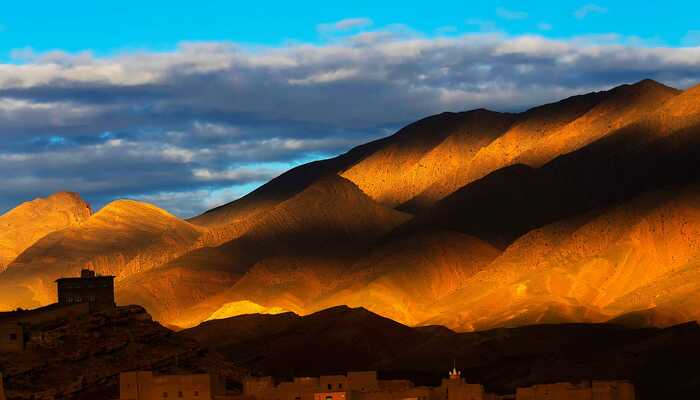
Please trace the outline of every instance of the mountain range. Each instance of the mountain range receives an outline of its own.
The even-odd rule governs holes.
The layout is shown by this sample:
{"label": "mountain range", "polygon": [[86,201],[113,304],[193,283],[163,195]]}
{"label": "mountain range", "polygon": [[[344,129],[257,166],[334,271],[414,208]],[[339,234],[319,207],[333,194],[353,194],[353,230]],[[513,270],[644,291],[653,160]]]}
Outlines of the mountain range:
{"label": "mountain range", "polygon": [[0,309],[40,306],[55,301],[54,279],[77,274],[81,268],[94,268],[98,273],[116,275],[117,303],[142,305],[160,322],[174,328],[194,327],[204,321],[251,313],[294,313],[305,315],[337,305],[360,307],[409,326],[443,325],[459,332],[547,323],[612,321],[629,326],[668,326],[700,318],[700,85],[682,91],[648,80],[603,91],[580,95],[518,113],[500,113],[482,109],[431,116],[407,126],[390,136],[362,145],[334,158],[308,163],[285,172],[244,197],[185,221],[153,205],[130,200],[116,200],[95,213],[76,193],[61,193],[24,203],[0,217]]}

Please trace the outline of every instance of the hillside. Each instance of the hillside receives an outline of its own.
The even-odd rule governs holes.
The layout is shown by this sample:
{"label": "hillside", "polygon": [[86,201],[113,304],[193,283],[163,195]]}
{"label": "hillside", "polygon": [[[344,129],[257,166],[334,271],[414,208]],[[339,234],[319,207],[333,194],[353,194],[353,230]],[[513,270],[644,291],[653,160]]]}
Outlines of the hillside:
{"label": "hillside", "polygon": [[443,324],[459,330],[477,330],[495,326],[517,326],[535,322],[550,323],[569,321],[601,321],[627,313],[659,307],[669,311],[666,325],[700,318],[693,301],[700,293],[697,279],[686,281],[684,285],[672,286],[673,277],[683,275],[687,278],[697,273],[700,257],[700,186],[694,185],[645,195],[621,206],[555,223],[532,231],[517,240],[485,270],[466,281],[464,289],[455,292],[439,304],[432,306],[437,316],[425,322]]}
{"label": "hillside", "polygon": [[40,239],[48,234],[78,224],[91,216],[91,207],[76,194],[63,192],[54,194],[46,198],[40,198],[22,204],[0,216],[0,272],[4,271],[7,266],[21,253]]}
{"label": "hillside", "polygon": [[[217,247],[199,249],[186,254],[157,269],[125,281],[118,292],[120,301],[142,303],[159,318],[164,318],[173,325],[191,326],[206,319],[220,308],[231,302],[246,300],[265,306],[270,299],[277,301],[291,297],[293,302],[270,304],[285,309],[295,309],[339,284],[338,280],[344,261],[355,254],[366,251],[375,241],[410,217],[375,203],[350,182],[336,175],[323,178],[295,196],[273,208],[242,236]],[[189,279],[180,277],[188,277],[199,282],[206,280],[217,286],[211,292],[220,292],[213,296],[201,296],[199,286],[190,290]]]}
{"label": "hillside", "polygon": [[116,276],[118,281],[128,276],[160,265],[191,249],[201,234],[197,228],[152,205],[129,200],[119,200],[109,204],[99,211],[80,223],[65,229],[50,234],[35,243],[10,264],[5,272],[0,275],[0,287],[3,293],[0,300],[3,309],[22,307],[29,308],[55,302],[55,279],[64,276],[77,276],[81,268],[91,268],[104,275],[111,274]]}
{"label": "hillside", "polygon": [[106,312],[82,316],[75,319],[55,320],[33,328],[35,336],[28,344],[27,349],[20,353],[0,353],[0,370],[3,374],[8,399],[57,398],[72,400],[113,399],[119,397],[119,372],[148,369],[165,372],[173,370],[198,372],[211,370],[231,379],[239,380],[245,372],[202,348],[197,342],[177,335],[152,320],[143,308],[137,306],[119,307],[114,313]]}
{"label": "hillside", "polygon": [[[289,313],[278,315],[244,315],[232,318],[207,322],[179,334],[220,352],[226,359],[254,372],[282,377],[342,373],[348,370],[378,370],[381,376],[388,378],[408,378],[422,384],[437,385],[454,361],[468,382],[481,382],[490,390],[502,393],[513,393],[516,387],[546,382],[576,381],[594,379],[631,379],[634,383],[640,400],[651,399],[692,397],[699,387],[695,365],[700,349],[695,343],[700,339],[700,326],[694,323],[665,328],[630,329],[608,324],[591,324],[541,325],[512,329],[499,329],[474,333],[456,333],[439,326],[411,328],[386,319],[360,308],[336,307],[302,317]],[[309,360],[309,354],[319,354],[324,356]]]}

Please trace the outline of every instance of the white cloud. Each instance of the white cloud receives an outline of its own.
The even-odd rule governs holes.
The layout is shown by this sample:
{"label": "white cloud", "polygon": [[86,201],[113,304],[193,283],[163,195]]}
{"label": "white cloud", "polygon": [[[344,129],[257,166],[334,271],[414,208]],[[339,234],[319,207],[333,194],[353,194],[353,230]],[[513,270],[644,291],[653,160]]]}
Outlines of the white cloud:
{"label": "white cloud", "polygon": [[363,18],[351,18],[345,19],[330,23],[325,23],[317,25],[317,30],[322,33],[341,32],[347,31],[355,29],[359,29],[368,27],[372,25],[373,21],[369,18],[361,17]]}
{"label": "white cloud", "polygon": [[501,7],[496,9],[497,15],[501,18],[508,20],[521,20],[526,19],[528,16],[527,12],[511,10]]}
{"label": "white cloud", "polygon": [[574,13],[574,16],[578,19],[583,19],[592,14],[603,14],[607,13],[608,9],[599,5],[593,3],[589,3],[577,9]]}
{"label": "white cloud", "polygon": [[0,209],[54,190],[76,190],[98,203],[125,196],[157,196],[155,203],[177,213],[202,211],[207,202],[193,200],[202,191],[208,193],[224,188],[249,188],[252,181],[263,180],[280,170],[263,166],[267,163],[295,164],[329,154],[337,154],[353,146],[387,134],[406,123],[434,113],[483,107],[512,111],[582,93],[649,78],[658,79],[672,86],[685,87],[700,82],[700,47],[672,48],[610,34],[555,40],[535,35],[512,36],[491,32],[432,37],[424,37],[401,25],[385,30],[370,31],[322,44],[291,44],[274,47],[244,47],[234,43],[183,43],[170,52],[126,52],[109,56],[81,53],[17,51],[13,62],[0,65],[0,171],[11,173],[0,188]]}

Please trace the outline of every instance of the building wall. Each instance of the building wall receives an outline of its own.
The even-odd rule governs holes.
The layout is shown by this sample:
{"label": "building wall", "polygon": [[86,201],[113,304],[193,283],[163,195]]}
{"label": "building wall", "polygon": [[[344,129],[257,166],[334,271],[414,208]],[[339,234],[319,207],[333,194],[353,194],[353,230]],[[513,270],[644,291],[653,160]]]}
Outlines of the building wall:
{"label": "building wall", "polygon": [[351,390],[363,392],[368,391],[375,391],[379,390],[379,383],[376,371],[361,371],[357,372],[347,372],[347,385],[350,391]]}
{"label": "building wall", "polygon": [[114,307],[115,305],[113,277],[101,276],[103,277],[71,278],[64,278],[57,280],[58,301],[60,304],[91,303],[97,308],[106,307]]}
{"label": "building wall", "polygon": [[314,400],[351,400],[348,392],[342,391],[336,392],[320,392],[314,394]]}
{"label": "building wall", "polygon": [[24,350],[25,346],[25,336],[23,326],[13,320],[8,322],[0,323],[0,352],[19,352]]}
{"label": "building wall", "polygon": [[120,374],[120,400],[153,400],[172,399],[195,400],[212,400],[214,395],[223,394],[224,390],[223,385],[208,374],[170,375],[155,375],[151,372],[141,371],[137,372],[129,372]]}
{"label": "building wall", "polygon": [[344,375],[332,375],[328,376],[323,376],[319,377],[320,385],[320,390],[325,391],[343,391],[348,390],[348,377]]}

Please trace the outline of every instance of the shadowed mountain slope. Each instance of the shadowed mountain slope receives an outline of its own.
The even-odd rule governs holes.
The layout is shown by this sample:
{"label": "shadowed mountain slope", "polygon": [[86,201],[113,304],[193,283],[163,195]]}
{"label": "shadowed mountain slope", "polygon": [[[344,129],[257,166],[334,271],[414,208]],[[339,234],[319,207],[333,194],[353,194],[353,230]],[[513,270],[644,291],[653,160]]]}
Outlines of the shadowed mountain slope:
{"label": "shadowed mountain slope", "polygon": [[405,237],[375,247],[369,255],[360,258],[342,273],[353,278],[345,280],[349,283],[338,287],[327,297],[322,298],[304,310],[306,313],[341,304],[356,307],[364,307],[371,311],[405,324],[415,325],[435,314],[430,310],[434,304],[455,291],[461,289],[470,277],[486,268],[501,252],[477,238],[450,231],[427,231],[419,234]]}
{"label": "shadowed mountain slope", "polygon": [[[662,329],[629,329],[614,325],[590,324],[541,325],[512,329],[501,329],[472,333],[455,333],[439,326],[409,328],[360,308],[336,307],[302,317],[289,313],[278,315],[244,315],[223,320],[209,321],[179,334],[214,348],[230,361],[254,372],[282,377],[343,373],[348,370],[377,370],[384,378],[410,378],[421,384],[437,385],[454,360],[467,381],[484,383],[488,390],[503,393],[515,393],[515,388],[540,383],[597,379],[631,379],[636,386],[639,400],[692,397],[699,388],[695,366],[700,350],[695,344],[700,338],[700,326],[693,323]],[[309,353],[323,356],[309,358]]]}
{"label": "shadowed mountain slope", "polygon": [[75,193],[62,192],[54,194],[46,198],[39,198],[22,204],[0,216],[0,273],[4,270],[17,256],[40,239],[48,234],[77,224],[90,217],[91,213],[90,206]]}
{"label": "shadowed mountain slope", "polygon": [[[284,298],[292,290],[295,298],[313,297],[336,284],[343,260],[359,252],[364,252],[378,239],[410,217],[374,202],[349,181],[336,175],[323,178],[298,194],[269,211],[250,229],[242,236],[218,247],[198,249],[179,258],[150,273],[125,281],[120,294],[123,301],[143,304],[159,318],[167,316],[173,324],[186,326],[198,323],[227,303],[247,299],[258,304],[267,295],[277,299]],[[193,297],[185,290],[178,287],[180,274],[195,274],[200,277],[222,273],[227,274],[231,278],[223,281],[219,288],[222,293],[200,304],[196,304],[201,298]],[[230,281],[239,279],[243,273],[246,279],[232,286]],[[305,276],[286,289],[284,283]],[[163,290],[175,290],[168,297]],[[288,309],[289,304],[273,304]],[[177,303],[177,307],[169,307],[170,301]],[[188,311],[194,312],[196,316],[188,315]]]}
{"label": "shadowed mountain slope", "polygon": [[476,330],[497,326],[515,326],[538,322],[553,323],[568,321],[601,321],[627,313],[658,307],[666,312],[666,325],[700,318],[697,298],[700,294],[700,281],[691,278],[682,285],[672,277],[697,277],[700,260],[700,185],[649,194],[604,212],[594,212],[533,230],[516,241],[486,269],[467,280],[463,287],[431,308],[438,315],[426,322],[443,324],[459,330]]}
{"label": "shadowed mountain slope", "polygon": [[523,164],[533,167],[539,167],[558,156],[569,153],[585,146],[641,118],[654,111],[667,101],[681,92],[650,80],[645,80],[632,85],[623,85],[608,91],[572,97],[559,102],[534,108],[520,115],[508,130],[491,143],[478,150],[476,154],[461,157],[462,163],[460,168],[439,178],[415,198],[405,204],[401,209],[414,210],[424,209],[465,185],[502,168],[517,164]]}
{"label": "shadowed mountain slope", "polygon": [[55,300],[55,279],[64,276],[78,276],[81,268],[91,268],[102,274],[113,274],[119,279],[160,265],[191,249],[201,233],[197,228],[152,205],[129,200],[119,200],[109,204],[79,224],[47,235],[29,248],[12,262],[0,277],[0,285],[3,295],[0,299],[4,309],[18,307],[31,307],[47,304]]}
{"label": "shadowed mountain slope", "polygon": [[654,112],[617,130],[579,150],[559,157],[538,168],[516,165],[496,171],[479,180],[465,186],[436,204],[402,229],[419,231],[425,227],[436,227],[455,230],[476,236],[502,248],[526,232],[561,219],[624,202],[643,193],[697,181],[699,172],[697,165],[700,154],[700,105],[698,101],[699,85],[668,100]]}
{"label": "shadowed mountain slope", "polygon": [[394,207],[410,199],[439,179],[451,173],[457,173],[467,160],[506,131],[516,118],[517,114],[504,114],[481,109],[459,113],[444,113],[427,118],[407,126],[392,137],[392,141],[343,172],[342,176],[356,183],[358,187],[378,202]]}

